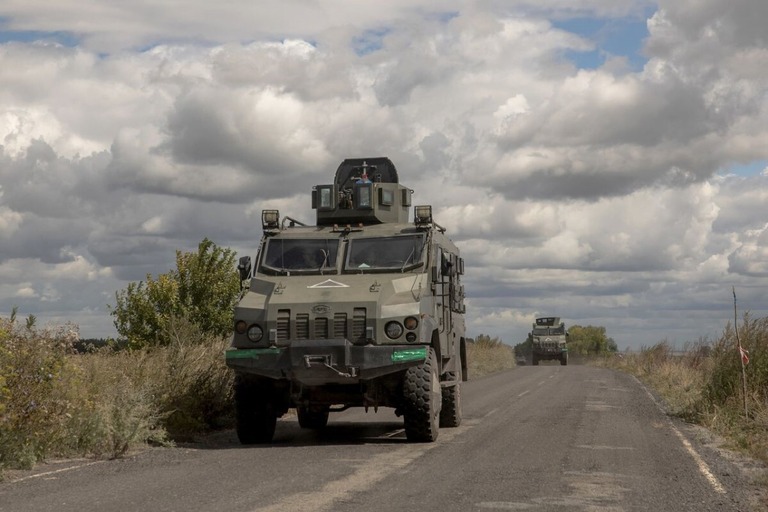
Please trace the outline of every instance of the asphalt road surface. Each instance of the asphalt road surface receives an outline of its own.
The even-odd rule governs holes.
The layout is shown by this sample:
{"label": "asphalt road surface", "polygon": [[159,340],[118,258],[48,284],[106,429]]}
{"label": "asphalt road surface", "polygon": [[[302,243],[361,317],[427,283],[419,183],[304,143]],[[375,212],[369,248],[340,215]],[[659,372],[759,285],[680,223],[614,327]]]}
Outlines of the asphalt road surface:
{"label": "asphalt road surface", "polygon": [[15,473],[0,484],[0,512],[209,511],[244,512],[269,511],[475,511],[498,510],[533,511],[748,511],[768,509],[768,503],[758,496],[759,465],[727,456],[715,449],[705,433],[666,416],[650,392],[633,377],[615,371],[584,366],[545,365],[521,368],[464,383],[462,390],[464,421],[459,428],[441,429],[437,443],[417,444],[406,442],[401,421],[390,409],[372,411],[352,410],[332,415],[328,428],[320,433],[300,429],[295,417],[280,419],[272,446],[240,447],[232,431],[218,433],[195,445],[149,449],[122,460],[106,461],[81,460],[52,462],[29,472]]}

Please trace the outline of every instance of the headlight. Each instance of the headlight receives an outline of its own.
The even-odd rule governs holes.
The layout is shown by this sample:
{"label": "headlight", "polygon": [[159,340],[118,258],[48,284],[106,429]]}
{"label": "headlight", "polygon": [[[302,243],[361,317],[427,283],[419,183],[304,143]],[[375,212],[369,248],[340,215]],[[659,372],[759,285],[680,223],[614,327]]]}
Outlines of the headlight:
{"label": "headlight", "polygon": [[235,332],[238,334],[242,334],[246,332],[247,325],[245,321],[241,320],[240,320],[236,322],[235,327]]}
{"label": "headlight", "polygon": [[412,316],[410,317],[405,318],[404,323],[406,329],[409,330],[413,330],[417,329],[419,322],[417,318]]}
{"label": "headlight", "polygon": [[403,326],[399,322],[395,321],[389,321],[385,326],[385,332],[388,337],[393,340],[399,338],[403,333]]}
{"label": "headlight", "polygon": [[253,342],[257,342],[261,340],[263,336],[263,332],[262,328],[258,325],[254,324],[249,327],[247,332],[247,336],[249,340]]}

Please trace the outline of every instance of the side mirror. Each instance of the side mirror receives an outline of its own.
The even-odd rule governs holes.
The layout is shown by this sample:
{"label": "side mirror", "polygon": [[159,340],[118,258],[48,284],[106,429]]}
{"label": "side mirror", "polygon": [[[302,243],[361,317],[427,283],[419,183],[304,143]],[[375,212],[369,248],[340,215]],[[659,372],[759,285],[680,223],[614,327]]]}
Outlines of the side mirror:
{"label": "side mirror", "polygon": [[237,268],[238,269],[241,283],[241,290],[242,288],[242,282],[250,277],[252,267],[251,260],[250,256],[244,256],[239,258],[239,262]]}

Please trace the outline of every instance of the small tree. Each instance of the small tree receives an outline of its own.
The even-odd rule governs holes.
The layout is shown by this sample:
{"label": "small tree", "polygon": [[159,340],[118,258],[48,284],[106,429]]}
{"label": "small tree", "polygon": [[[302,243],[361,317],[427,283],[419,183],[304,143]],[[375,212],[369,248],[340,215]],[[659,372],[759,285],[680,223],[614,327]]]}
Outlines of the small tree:
{"label": "small tree", "polygon": [[170,341],[169,326],[174,319],[183,318],[195,325],[204,333],[223,336],[232,331],[233,310],[239,291],[240,281],[235,266],[235,252],[230,249],[222,249],[206,238],[199,244],[197,253],[176,251],[176,269],[154,279],[148,273],[146,282],[130,283],[126,289],[116,292],[116,306],[110,309],[110,314],[115,317],[114,324],[119,334],[127,339],[132,347],[141,347],[155,345],[167,345]]}
{"label": "small tree", "polygon": [[569,352],[582,355],[602,355],[618,351],[617,343],[611,338],[606,336],[606,328],[602,326],[584,326],[575,325],[568,328],[569,336],[568,342],[569,348]]}
{"label": "small tree", "polygon": [[503,341],[498,337],[492,337],[488,335],[483,334],[479,334],[475,339],[470,339],[469,341],[478,347],[487,348],[489,349],[501,347],[503,345]]}
{"label": "small tree", "polygon": [[532,352],[532,340],[528,338],[523,342],[519,343],[514,346],[514,351],[517,356],[529,357]]}

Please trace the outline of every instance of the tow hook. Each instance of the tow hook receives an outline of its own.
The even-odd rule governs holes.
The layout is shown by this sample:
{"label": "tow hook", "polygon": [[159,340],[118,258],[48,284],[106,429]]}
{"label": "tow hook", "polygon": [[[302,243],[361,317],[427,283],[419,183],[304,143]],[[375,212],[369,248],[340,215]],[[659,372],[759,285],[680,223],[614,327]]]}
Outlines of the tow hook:
{"label": "tow hook", "polygon": [[331,355],[304,355],[304,366],[308,369],[315,365],[321,365],[331,370],[341,377],[350,378],[355,378],[358,374],[358,367],[348,367],[349,372],[344,372],[331,365]]}

